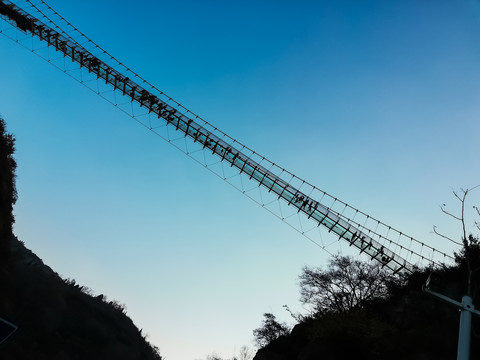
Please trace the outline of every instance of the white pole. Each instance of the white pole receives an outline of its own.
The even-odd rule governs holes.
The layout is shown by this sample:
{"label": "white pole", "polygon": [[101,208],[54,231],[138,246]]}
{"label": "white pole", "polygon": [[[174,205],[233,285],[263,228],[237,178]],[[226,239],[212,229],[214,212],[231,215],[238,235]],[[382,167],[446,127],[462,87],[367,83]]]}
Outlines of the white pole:
{"label": "white pole", "polygon": [[457,360],[470,360],[470,349],[471,327],[471,320],[472,314],[480,317],[480,312],[476,310],[472,302],[472,298],[467,295],[463,296],[461,303],[446,296],[431,290],[428,288],[430,284],[430,277],[423,289],[424,291],[460,309],[461,313],[459,331],[457,355]]}
{"label": "white pole", "polygon": [[463,296],[462,301],[462,306],[461,310],[460,323],[458,345],[457,360],[469,360],[470,356],[470,348],[471,326],[471,320],[472,312],[471,312],[474,308],[472,302],[472,298],[468,296]]}

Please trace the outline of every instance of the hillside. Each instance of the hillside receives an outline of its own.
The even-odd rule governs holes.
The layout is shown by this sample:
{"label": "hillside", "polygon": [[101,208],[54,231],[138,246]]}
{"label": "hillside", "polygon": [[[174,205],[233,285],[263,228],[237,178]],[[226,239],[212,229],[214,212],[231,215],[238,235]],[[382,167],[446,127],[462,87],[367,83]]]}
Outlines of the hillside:
{"label": "hillside", "polygon": [[14,221],[12,209],[16,199],[15,181],[14,138],[6,133],[4,120],[0,119],[0,279],[0,317],[19,326],[18,330],[0,346],[0,360],[60,359],[130,359],[161,360],[158,350],[149,343],[118,303],[106,300],[102,295],[92,296],[88,288],[77,285],[73,280],[64,280],[13,235],[12,226]]}
{"label": "hillside", "polygon": [[[279,337],[257,352],[254,360],[339,360],[354,359],[427,360],[456,359],[459,322],[459,310],[423,292],[422,286],[432,270],[418,270],[403,284],[398,284],[390,289],[388,297],[371,301],[367,306],[339,313],[334,311],[317,314],[305,319],[295,326],[289,335]],[[464,254],[457,254],[455,265],[435,270],[440,279],[441,287],[436,290],[460,302],[462,297],[466,292],[467,266]],[[472,317],[471,359],[480,359],[480,319]],[[472,269],[480,269],[480,250],[478,239],[470,235]],[[475,272],[472,283],[474,305],[479,308],[478,294],[480,287],[479,272]]]}

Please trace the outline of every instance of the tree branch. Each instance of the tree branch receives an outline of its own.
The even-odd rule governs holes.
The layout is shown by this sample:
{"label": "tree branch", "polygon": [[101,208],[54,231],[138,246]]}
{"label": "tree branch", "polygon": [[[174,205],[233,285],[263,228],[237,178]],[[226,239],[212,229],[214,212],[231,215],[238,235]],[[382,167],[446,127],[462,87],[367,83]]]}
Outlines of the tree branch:
{"label": "tree branch", "polygon": [[458,242],[452,239],[451,238],[440,233],[436,230],[436,226],[434,224],[433,229],[434,233],[439,236],[448,240],[458,245],[462,246],[464,244],[459,242]]}
{"label": "tree branch", "polygon": [[462,220],[460,217],[456,216],[449,212],[444,209],[444,207],[447,205],[443,204],[440,207],[441,211],[445,214],[459,221],[463,221]]}

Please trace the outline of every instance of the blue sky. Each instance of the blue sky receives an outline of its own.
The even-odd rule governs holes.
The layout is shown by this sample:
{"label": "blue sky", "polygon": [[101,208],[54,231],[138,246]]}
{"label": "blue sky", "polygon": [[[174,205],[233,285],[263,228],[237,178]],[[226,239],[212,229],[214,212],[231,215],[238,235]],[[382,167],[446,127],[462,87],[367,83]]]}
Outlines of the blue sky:
{"label": "blue sky", "polygon": [[[260,1],[136,1],[47,1],[50,5],[92,39],[167,94],[235,138],[309,182],[373,216],[433,246],[452,252],[452,246],[430,234],[434,223],[451,236],[460,237],[460,228],[439,212],[441,202],[456,210],[451,190],[480,184],[479,150],[480,72],[480,4],[476,1]],[[56,271],[125,304],[129,314],[169,360],[199,359],[214,351],[229,357],[244,344],[251,345],[252,329],[260,324],[263,312],[274,312],[282,320],[291,321],[282,304],[299,310],[297,277],[304,265],[325,265],[328,255],[274,217],[97,96],[39,58],[2,36],[0,40],[0,113],[17,139],[19,201],[15,209],[17,235]],[[479,189],[469,200],[479,205]]]}

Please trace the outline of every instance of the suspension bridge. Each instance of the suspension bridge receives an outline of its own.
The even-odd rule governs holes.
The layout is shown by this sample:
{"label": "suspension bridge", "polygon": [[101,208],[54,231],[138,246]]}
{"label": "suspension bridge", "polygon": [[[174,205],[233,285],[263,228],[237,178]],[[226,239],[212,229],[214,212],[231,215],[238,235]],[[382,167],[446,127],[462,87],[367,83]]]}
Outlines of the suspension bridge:
{"label": "suspension bridge", "polygon": [[[379,262],[394,273],[405,274],[411,273],[416,265],[437,265],[454,260],[451,256],[390,226],[302,179],[238,141],[167,95],[88,38],[79,30],[43,1],[38,2],[0,0],[0,32],[40,57],[94,92],[131,117],[145,128],[159,136],[286,223],[327,252],[334,243],[340,241]],[[321,230],[336,236],[334,241],[325,241],[321,235]]]}

